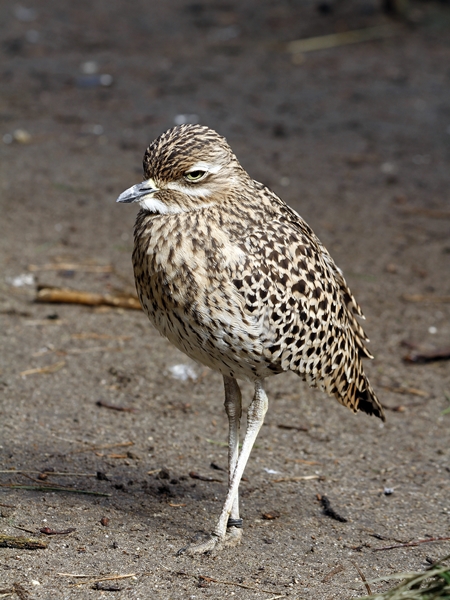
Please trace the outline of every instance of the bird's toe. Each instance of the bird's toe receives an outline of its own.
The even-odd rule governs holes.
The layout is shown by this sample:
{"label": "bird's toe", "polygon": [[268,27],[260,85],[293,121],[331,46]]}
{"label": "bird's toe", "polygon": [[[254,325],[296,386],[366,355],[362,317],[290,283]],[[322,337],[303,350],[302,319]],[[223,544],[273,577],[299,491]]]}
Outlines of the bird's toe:
{"label": "bird's toe", "polygon": [[200,542],[193,542],[182,548],[177,552],[177,555],[185,554],[188,555],[194,555],[210,553],[214,550],[221,546],[222,542],[218,536],[211,534],[207,539]]}
{"label": "bird's toe", "polygon": [[227,529],[224,537],[222,538],[215,534],[211,534],[205,540],[193,542],[182,548],[177,553],[178,556],[184,554],[193,556],[200,554],[208,554],[215,553],[226,547],[233,547],[238,545],[241,543],[242,533],[242,529],[232,526]]}
{"label": "bird's toe", "polygon": [[242,528],[238,528],[233,526],[227,528],[226,534],[223,542],[223,546],[230,547],[236,546],[241,543],[242,535]]}

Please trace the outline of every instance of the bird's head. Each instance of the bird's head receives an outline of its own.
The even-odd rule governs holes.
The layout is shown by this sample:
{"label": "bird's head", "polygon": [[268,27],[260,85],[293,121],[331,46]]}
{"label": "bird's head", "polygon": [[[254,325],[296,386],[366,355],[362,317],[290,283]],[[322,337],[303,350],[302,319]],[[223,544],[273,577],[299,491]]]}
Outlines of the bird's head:
{"label": "bird's head", "polygon": [[203,208],[222,201],[249,177],[240,165],[225,139],[213,130],[201,125],[185,124],[168,130],[155,140],[146,150],[143,161],[144,171],[144,181],[129,188],[118,197],[117,202],[127,203],[138,202],[143,210],[159,214],[184,212]]}

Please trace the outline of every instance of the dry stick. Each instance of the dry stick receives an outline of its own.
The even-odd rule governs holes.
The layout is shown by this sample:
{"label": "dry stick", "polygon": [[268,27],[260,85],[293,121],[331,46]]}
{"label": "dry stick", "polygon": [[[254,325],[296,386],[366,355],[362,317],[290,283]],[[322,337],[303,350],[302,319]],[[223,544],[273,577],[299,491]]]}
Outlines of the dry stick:
{"label": "dry stick", "polygon": [[337,574],[345,570],[343,565],[339,565],[334,568],[323,578],[322,583],[326,583],[333,577]]}
{"label": "dry stick", "polygon": [[197,479],[202,481],[211,482],[223,482],[223,480],[221,479],[201,475],[193,471],[191,471],[190,473],[189,471],[189,476],[194,479]]}
{"label": "dry stick", "polygon": [[[199,575],[197,576],[193,576],[194,578],[203,580],[207,582],[219,583],[219,584],[235,586],[246,589],[268,593],[273,593],[273,590],[269,590],[245,584],[224,580],[220,580],[206,576]],[[280,598],[285,597],[284,593],[283,595],[279,595],[274,598]]]}
{"label": "dry stick", "polygon": [[51,263],[47,264],[41,265],[30,264],[27,269],[32,272],[48,270],[49,271],[79,271],[97,273],[110,273],[114,270],[111,265],[87,265],[71,263]]}
{"label": "dry stick", "polygon": [[73,454],[85,452],[90,451],[94,451],[98,450],[109,449],[117,447],[126,447],[134,445],[134,441],[128,441],[126,442],[122,442],[118,443],[108,444],[97,446],[90,446],[87,448],[72,451],[68,454]]}
{"label": "dry stick", "polygon": [[19,598],[21,600],[29,600],[30,596],[27,590],[20,584],[16,582],[14,582],[13,587],[13,589],[16,594]]}
{"label": "dry stick", "polygon": [[308,432],[309,430],[309,428],[305,426],[298,426],[283,424],[278,424],[277,427],[281,429],[290,430],[295,430],[304,432]]}
{"label": "dry stick", "polygon": [[[194,574],[182,571],[175,571],[171,569],[160,563],[160,566],[167,571],[176,575],[183,575],[191,577],[197,580],[200,579],[211,582],[240,587],[245,589],[249,589],[266,593],[273,593],[273,590],[268,590],[245,584],[223,580],[218,580],[207,576],[199,575],[194,575]],[[281,594],[273,597],[267,600],[274,600],[285,597],[285,594]],[[146,573],[141,574],[145,575]]]}
{"label": "dry stick", "polygon": [[10,526],[14,528],[19,530],[24,531],[33,535],[36,535],[37,532],[34,530],[30,530],[23,527],[17,526],[11,524]]}
{"label": "dry stick", "polygon": [[107,497],[111,496],[111,494],[85,490],[75,489],[77,488],[71,488],[51,486],[30,486],[18,484],[0,484],[0,487],[3,487],[13,489],[22,489],[26,490],[48,492],[48,491],[55,492],[65,492],[81,494],[89,495],[93,495]]}
{"label": "dry stick", "polygon": [[111,339],[126,340],[133,339],[133,336],[127,335],[116,335],[100,334],[93,332],[87,332],[83,333],[73,334],[71,336],[72,339]]}
{"label": "dry stick", "polygon": [[381,25],[362,29],[302,39],[287,43],[287,51],[293,54],[297,54],[340,46],[355,43],[379,39],[396,34],[396,29],[390,26]]}
{"label": "dry stick", "polygon": [[[163,565],[160,565],[165,569],[174,573],[178,575],[185,575],[193,578],[197,580],[201,580],[206,582],[219,583],[219,584],[235,586],[242,588],[261,592],[266,593],[273,593],[273,590],[269,590],[245,584],[224,580],[216,579],[208,576],[200,575],[196,575],[182,571],[176,572],[169,569]],[[285,594],[275,596],[268,600],[273,600],[277,598],[281,598],[285,597]]]}
{"label": "dry stick", "polygon": [[381,386],[382,388],[395,393],[402,394],[409,394],[423,397],[425,398],[429,396],[430,395],[426,392],[420,389],[411,387],[391,386],[385,385],[387,386]]}
{"label": "dry stick", "polygon": [[115,346],[94,346],[96,347],[82,348],[78,348],[70,349],[62,351],[62,353],[67,354],[80,354],[94,352],[111,352],[111,351],[115,352],[122,351],[122,348]]}
{"label": "dry stick", "polygon": [[446,210],[434,209],[425,208],[421,207],[412,207],[405,206],[398,209],[405,214],[416,214],[422,216],[433,218],[442,219],[450,219],[450,211]]}
{"label": "dry stick", "polygon": [[59,370],[65,366],[65,362],[64,360],[45,367],[35,368],[30,369],[20,372],[20,376],[25,376],[35,374],[46,374],[53,373]]}
{"label": "dry stick", "polygon": [[288,462],[293,462],[301,464],[312,465],[321,465],[322,463],[317,461],[313,461],[302,459],[297,459],[286,457],[285,456],[285,461]]}
{"label": "dry stick", "polygon": [[306,476],[302,476],[284,477],[272,480],[273,483],[286,482],[294,482],[298,481],[309,480],[319,479],[323,476],[319,475],[310,475]]}
{"label": "dry stick", "polygon": [[[88,473],[63,472],[45,471],[27,471],[11,469],[9,470],[0,470],[0,474],[24,474],[22,475],[29,474],[47,475],[58,476],[68,476],[91,477],[96,478],[97,476],[96,474]],[[14,508],[14,506],[0,503],[0,506],[11,507],[9,508]]]}
{"label": "dry stick", "polygon": [[[93,578],[76,584],[72,584],[72,585],[68,587],[78,587],[82,585],[86,585],[108,581],[113,581],[120,580],[128,578],[136,577],[137,573],[129,573],[131,574],[118,575],[106,576],[98,578]],[[74,574],[68,573],[58,573],[59,576],[62,576],[76,578],[80,578],[91,577],[88,575]]]}
{"label": "dry stick", "polygon": [[430,351],[412,351],[402,358],[404,361],[410,363],[424,363],[436,361],[441,360],[446,360],[450,359],[450,346],[440,348]]}
{"label": "dry stick", "polygon": [[6,547],[20,549],[43,549],[47,548],[47,543],[37,539],[24,537],[25,536],[11,536],[3,534],[0,534],[0,547]]}
{"label": "dry stick", "polygon": [[102,400],[100,400],[96,402],[97,406],[106,408],[112,410],[123,412],[138,412],[138,409],[137,409],[133,407],[126,407],[117,405],[113,405],[105,402]]}
{"label": "dry stick", "polygon": [[371,551],[375,552],[406,547],[414,547],[426,543],[430,543],[440,541],[446,541],[450,540],[450,537],[434,537],[421,540],[412,541],[405,543],[394,545],[379,548],[375,548]]}
{"label": "dry stick", "polygon": [[141,306],[137,297],[129,294],[121,296],[105,295],[69,289],[45,287],[38,290],[35,301],[43,303],[61,303],[78,304],[92,306],[104,305],[121,308],[136,309],[141,310]]}
{"label": "dry stick", "polygon": [[363,573],[354,561],[350,561],[358,572],[364,584],[369,595],[373,594],[372,593],[371,589]]}
{"label": "dry stick", "polygon": [[420,294],[404,294],[400,297],[405,301],[410,302],[419,302],[440,303],[450,303],[450,296],[440,296]]}

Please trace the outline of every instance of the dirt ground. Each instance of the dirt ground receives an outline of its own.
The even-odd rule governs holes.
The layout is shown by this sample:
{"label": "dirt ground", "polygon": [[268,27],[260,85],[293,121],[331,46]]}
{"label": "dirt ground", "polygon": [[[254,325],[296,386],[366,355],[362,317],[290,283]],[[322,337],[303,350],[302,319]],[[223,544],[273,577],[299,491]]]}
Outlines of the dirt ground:
{"label": "dirt ground", "polygon": [[[450,541],[375,551],[402,542],[450,535],[450,362],[407,363],[405,341],[433,350],[450,344],[450,9],[431,3],[412,5],[411,24],[398,23],[393,37],[290,57],[285,41],[394,22],[380,12],[375,0],[339,0],[330,13],[320,14],[314,1],[279,0],[126,2],[122,0],[28,1],[26,6],[5,0],[0,4],[0,92],[1,279],[0,534],[35,536],[49,544],[46,549],[0,548],[0,588],[33,600],[113,597],[124,599],[280,598],[330,600],[357,597],[367,592],[358,570],[369,580],[399,571],[424,568],[428,561],[450,553]],[[275,190],[306,219],[331,252],[363,308],[374,359],[366,368],[388,415],[386,424],[362,414],[355,415],[289,373],[267,380],[270,408],[241,485],[244,532],[243,545],[214,556],[178,557],[175,552],[197,534],[212,529],[226,492],[226,473],[210,466],[226,467],[226,423],[221,376],[192,363],[157,334],[140,311],[33,303],[37,283],[104,293],[133,290],[131,259],[134,207],[114,204],[119,192],[140,181],[143,150],[161,132],[183,119],[200,121],[223,133],[249,173]],[[346,523],[325,516],[318,497],[325,494]],[[64,486],[90,494],[7,487],[11,486]],[[175,365],[189,365],[192,377],[177,380]],[[47,536],[38,532],[45,527],[58,531],[76,528],[71,534]],[[134,409],[120,412],[99,406],[98,402]],[[384,580],[370,584],[373,592],[391,586]],[[86,272],[69,264],[107,267]],[[103,577],[132,574],[129,578],[98,582]],[[56,472],[42,482],[37,476],[44,471]],[[215,481],[191,478],[192,471]],[[279,517],[267,520],[262,515],[276,511]],[[252,386],[243,383],[249,401]],[[50,271],[54,263],[70,263]],[[423,301],[404,300],[418,294]]]}

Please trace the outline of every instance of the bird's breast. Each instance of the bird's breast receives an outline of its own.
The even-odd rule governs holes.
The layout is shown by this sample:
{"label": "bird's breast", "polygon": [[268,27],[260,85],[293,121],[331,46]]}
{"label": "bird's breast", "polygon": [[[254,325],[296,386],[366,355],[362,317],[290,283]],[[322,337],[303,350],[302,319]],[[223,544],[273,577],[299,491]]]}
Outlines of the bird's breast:
{"label": "bird's breast", "polygon": [[252,362],[251,356],[261,356],[263,315],[251,315],[246,311],[244,299],[233,283],[234,276],[245,259],[243,250],[233,243],[226,233],[205,223],[199,223],[197,215],[175,215],[165,219],[154,219],[144,228],[136,230],[133,263],[138,294],[144,310],[156,328],[176,346],[194,359],[224,372],[220,365],[226,365],[227,373],[236,375],[236,364]]}

